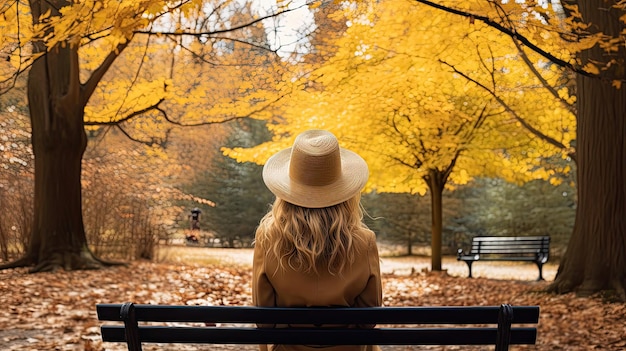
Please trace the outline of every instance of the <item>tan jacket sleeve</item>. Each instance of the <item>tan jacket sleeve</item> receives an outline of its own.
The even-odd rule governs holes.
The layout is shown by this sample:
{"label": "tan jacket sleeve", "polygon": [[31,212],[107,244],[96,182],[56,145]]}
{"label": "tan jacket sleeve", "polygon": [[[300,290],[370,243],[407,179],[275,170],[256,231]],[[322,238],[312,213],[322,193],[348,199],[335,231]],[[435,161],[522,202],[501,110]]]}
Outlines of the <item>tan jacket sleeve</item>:
{"label": "tan jacket sleeve", "polygon": [[369,268],[369,279],[364,289],[355,300],[355,304],[354,307],[377,307],[382,305],[382,289],[379,254],[374,235],[373,234],[368,240],[367,252]]}
{"label": "tan jacket sleeve", "polygon": [[256,245],[255,244],[253,262],[253,278],[252,285],[253,303],[255,306],[270,307],[276,307],[275,296],[275,291],[268,278],[265,268],[265,250]]}

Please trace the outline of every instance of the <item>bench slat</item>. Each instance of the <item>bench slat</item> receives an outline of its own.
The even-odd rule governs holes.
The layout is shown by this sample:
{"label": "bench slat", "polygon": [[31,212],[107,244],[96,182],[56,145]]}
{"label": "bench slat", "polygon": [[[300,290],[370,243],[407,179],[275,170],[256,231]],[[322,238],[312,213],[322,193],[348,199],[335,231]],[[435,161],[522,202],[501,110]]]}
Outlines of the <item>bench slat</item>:
{"label": "bench slat", "polygon": [[495,242],[482,242],[480,245],[474,244],[473,247],[478,248],[478,247],[485,248],[508,248],[531,249],[542,249],[545,245],[539,243],[537,244],[532,243],[514,244],[513,245],[509,242],[501,242],[503,243]]}
{"label": "bench slat", "polygon": [[[359,308],[275,308],[244,306],[208,306],[146,305],[138,304],[134,307],[137,321],[174,322],[246,323],[275,324],[312,324],[316,325],[331,324],[482,324],[496,323],[500,307],[496,306],[454,306],[432,307],[383,307]],[[537,323],[539,316],[539,306],[513,306],[513,323]],[[121,304],[97,304],[98,320],[117,321],[124,321],[120,315]]]}
{"label": "bench slat", "polygon": [[504,241],[536,241],[545,240],[547,237],[549,240],[549,236],[505,236],[501,237],[493,236],[478,236],[473,238],[473,240],[480,241],[491,241],[495,240]]}
{"label": "bench slat", "polygon": [[520,252],[537,252],[542,250],[542,248],[540,247],[525,247],[503,246],[488,246],[484,245],[479,248],[477,247],[472,249],[475,250],[481,250],[479,251],[488,250],[503,251]]}
{"label": "bench slat", "polygon": [[[274,308],[247,306],[196,306],[142,305],[126,304],[97,304],[98,320],[109,320],[119,325],[101,325],[102,339],[106,342],[126,342],[130,351],[142,351],[142,343],[258,344],[331,345],[495,345],[495,351],[507,351],[510,344],[535,344],[537,335],[536,327],[520,327],[519,324],[537,324],[539,315],[539,306],[513,306],[506,304],[497,306],[389,307],[351,308],[347,307],[331,308]],[[209,322],[219,323],[220,327],[197,327],[188,323]],[[259,328],[255,324],[289,324],[293,327]],[[154,325],[166,321],[187,323],[174,326]],[[377,328],[354,328],[346,325],[367,325],[378,324]],[[325,325],[325,327],[296,327],[302,325]],[[456,327],[442,327],[441,324],[450,324]],[[244,323],[245,325],[228,325],[232,323]],[[438,325],[424,328],[424,325]],[[398,325],[392,329],[388,325]],[[511,323],[517,323],[512,329]]]}
{"label": "bench slat", "polygon": [[537,255],[537,251],[527,252],[518,252],[511,250],[480,250],[480,253],[474,253],[482,256],[485,255],[498,255],[502,256],[509,255],[512,257],[521,256],[526,255],[523,257],[527,257],[531,255],[534,257],[538,256]]}
{"label": "bench slat", "polygon": [[[141,342],[164,343],[199,343],[222,344],[258,344],[323,345],[327,343],[334,345],[352,345],[356,339],[363,345],[494,345],[496,340],[497,328],[405,328],[401,329],[385,328],[367,329],[293,328],[289,329],[279,328],[231,328],[207,327],[201,328],[187,327],[183,328],[151,326],[141,326],[139,332]],[[537,335],[536,328],[511,328],[510,344],[535,344]],[[105,342],[125,342],[125,331],[123,326],[102,326],[102,337]]]}

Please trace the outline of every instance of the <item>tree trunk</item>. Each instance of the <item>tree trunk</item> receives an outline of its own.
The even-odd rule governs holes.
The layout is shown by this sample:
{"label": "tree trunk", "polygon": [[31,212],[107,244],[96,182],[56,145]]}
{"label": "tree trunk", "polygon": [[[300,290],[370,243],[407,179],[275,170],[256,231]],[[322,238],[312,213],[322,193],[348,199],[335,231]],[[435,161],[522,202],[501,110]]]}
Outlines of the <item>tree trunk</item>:
{"label": "tree trunk", "polygon": [[[560,264],[556,278],[548,290],[560,293],[575,291],[580,295],[585,296],[601,291],[612,291],[622,300],[626,299],[626,137],[626,84],[619,88],[612,86],[612,79],[624,80],[626,56],[622,47],[615,55],[609,55],[597,46],[582,53],[581,57],[583,64],[591,61],[606,62],[608,58],[616,60],[608,70],[603,72],[605,79],[590,78],[578,75],[577,79],[578,113],[577,129],[578,185],[578,204],[574,229],[566,252]],[[609,14],[610,3],[603,10],[594,1],[579,1],[579,8],[585,22],[593,24],[591,31],[599,31],[616,38],[624,28],[619,19],[620,12]]]}
{"label": "tree trunk", "polygon": [[78,106],[78,97],[72,100],[65,98],[68,93],[69,79],[69,56],[77,54],[67,47],[46,54],[35,62],[29,74],[28,91],[32,131],[32,141],[35,158],[35,172],[34,223],[30,247],[27,253],[36,265],[34,271],[54,269],[60,267],[67,269],[87,268],[91,264],[83,258],[89,256],[86,238],[82,220],[81,193],[81,162],[87,143],[83,123],[83,106]]}
{"label": "tree trunk", "polygon": [[445,176],[436,170],[429,170],[428,175],[423,178],[425,180],[431,193],[431,216],[432,220],[431,241],[431,271],[442,271],[442,229],[443,225],[442,212],[442,195],[444,186],[446,181]]}
{"label": "tree trunk", "polygon": [[[37,41],[33,43],[35,52],[46,52],[34,62],[29,73],[28,82],[28,98],[32,131],[32,143],[35,160],[34,219],[30,243],[25,256],[19,260],[0,267],[5,268],[24,266],[34,266],[33,272],[54,270],[60,268],[68,270],[94,268],[99,267],[102,262],[95,258],[88,248],[82,218],[81,179],[81,169],[82,157],[87,145],[87,140],[84,128],[84,104],[80,94],[80,84],[78,76],[78,48],[65,45],[48,50],[43,42]],[[38,2],[32,1],[31,6],[33,19],[37,22],[39,15],[49,10],[54,12],[67,3],[63,1],[49,2]]]}

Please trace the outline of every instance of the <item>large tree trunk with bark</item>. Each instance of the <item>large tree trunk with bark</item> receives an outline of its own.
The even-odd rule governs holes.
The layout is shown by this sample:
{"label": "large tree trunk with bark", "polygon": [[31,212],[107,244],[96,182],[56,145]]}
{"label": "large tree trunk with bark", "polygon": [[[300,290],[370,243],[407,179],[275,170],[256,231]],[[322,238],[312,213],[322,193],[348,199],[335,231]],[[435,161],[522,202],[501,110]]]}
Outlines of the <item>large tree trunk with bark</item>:
{"label": "large tree trunk with bark", "polygon": [[[25,266],[33,266],[32,271],[48,271],[62,268],[68,270],[100,267],[102,262],[94,257],[88,248],[82,217],[81,182],[81,171],[82,159],[87,143],[84,127],[84,105],[78,71],[78,55],[77,48],[68,44],[48,50],[43,42],[33,42],[35,51],[45,53],[34,62],[29,73],[28,84],[28,98],[31,119],[33,152],[35,157],[34,220],[30,243],[23,258],[0,267],[5,268]],[[49,10],[55,14],[59,8],[68,3],[64,1],[32,1],[31,6],[33,19],[37,22],[39,15]]]}
{"label": "large tree trunk with bark", "polygon": [[[575,291],[580,295],[588,295],[601,291],[613,291],[619,299],[625,299],[626,277],[626,83],[619,87],[614,86],[614,80],[625,80],[626,56],[623,46],[613,55],[609,55],[597,46],[582,53],[581,57],[583,64],[590,62],[606,62],[610,59],[615,59],[609,69],[603,72],[603,79],[591,78],[579,75],[577,79],[578,113],[577,139],[578,179],[578,205],[574,230],[566,252],[560,264],[556,278],[548,290],[561,293]],[[579,1],[579,7],[585,23],[592,23],[591,30],[618,38],[625,28],[618,18],[622,13],[611,8],[610,3],[601,8],[595,1]]]}
{"label": "large tree trunk with bark", "polygon": [[90,256],[82,220],[81,193],[81,164],[87,141],[83,123],[83,106],[78,106],[79,98],[69,91],[70,67],[70,55],[77,55],[76,51],[67,47],[50,52],[35,62],[29,74],[28,91],[32,131],[32,142],[35,159],[35,170],[34,223],[30,246],[27,253],[36,266],[33,270],[48,270],[60,267],[67,269],[86,268],[92,265],[91,260],[85,260]]}

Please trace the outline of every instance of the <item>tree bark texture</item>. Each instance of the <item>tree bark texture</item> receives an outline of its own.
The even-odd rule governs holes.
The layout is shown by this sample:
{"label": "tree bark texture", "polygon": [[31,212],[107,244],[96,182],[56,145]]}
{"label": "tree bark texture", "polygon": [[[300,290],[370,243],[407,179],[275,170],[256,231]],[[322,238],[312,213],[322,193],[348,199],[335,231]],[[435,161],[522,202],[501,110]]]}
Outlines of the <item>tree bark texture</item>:
{"label": "tree bark texture", "polygon": [[423,179],[427,182],[429,190],[431,194],[431,216],[432,220],[431,243],[431,271],[442,271],[442,236],[443,220],[442,215],[443,197],[442,195],[447,176],[436,170],[429,170],[428,175]]}
{"label": "tree bark texture", "polygon": [[[612,291],[622,300],[626,299],[626,96],[626,83],[619,88],[613,86],[613,80],[625,80],[626,55],[623,47],[611,56],[597,46],[580,54],[583,64],[591,61],[600,62],[615,60],[607,70],[602,72],[603,80],[577,75],[578,115],[577,127],[578,187],[578,204],[574,229],[566,252],[560,264],[556,278],[548,290],[561,293],[574,291],[583,296],[602,291]],[[612,1],[579,1],[579,8],[586,23],[592,23],[591,31],[618,37],[625,27],[618,18],[622,13],[611,8]]]}
{"label": "tree bark texture", "polygon": [[35,158],[35,174],[34,223],[30,247],[27,254],[32,258],[37,270],[46,270],[60,267],[72,269],[83,265],[79,262],[87,245],[82,219],[81,194],[81,167],[82,157],[86,147],[86,137],[83,126],[83,109],[78,104],[78,98],[72,100],[66,98],[69,84],[68,79],[69,55],[77,54],[68,48],[63,48],[45,55],[36,61],[30,71],[28,83],[28,92],[32,131],[32,141]]}
{"label": "tree bark texture", "polygon": [[[32,131],[32,145],[35,158],[34,219],[30,243],[25,256],[12,266],[33,266],[32,271],[47,271],[62,268],[67,270],[99,267],[100,261],[95,259],[88,248],[82,217],[81,177],[82,159],[87,143],[84,127],[84,106],[78,72],[78,49],[69,45],[58,46],[49,50],[42,41],[33,42],[35,52],[45,52],[32,65],[28,79],[28,98]],[[31,1],[31,9],[34,22],[38,21],[39,15],[49,10],[54,14],[58,14],[57,10],[68,3],[64,1]]]}

